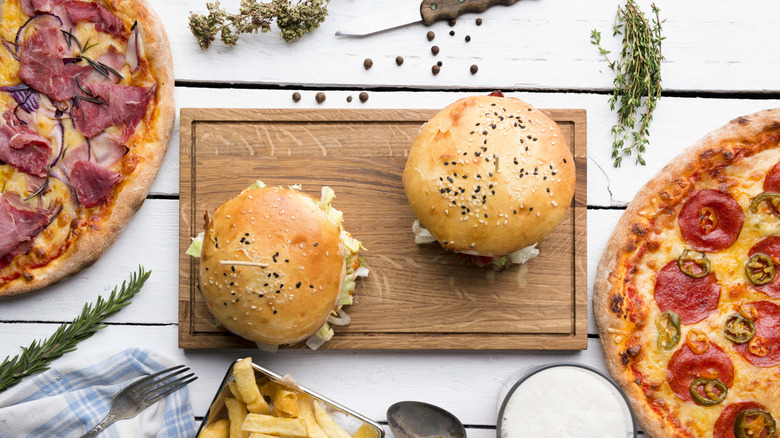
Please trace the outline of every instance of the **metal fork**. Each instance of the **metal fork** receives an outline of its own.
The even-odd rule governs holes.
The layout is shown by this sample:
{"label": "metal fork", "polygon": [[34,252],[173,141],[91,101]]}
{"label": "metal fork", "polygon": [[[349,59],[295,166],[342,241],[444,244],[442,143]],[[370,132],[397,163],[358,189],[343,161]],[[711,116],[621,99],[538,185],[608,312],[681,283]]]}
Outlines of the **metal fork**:
{"label": "metal fork", "polygon": [[142,378],[128,385],[113,396],[110,410],[104,419],[88,432],[81,436],[81,438],[93,438],[113,423],[119,420],[132,418],[139,414],[147,408],[162,398],[178,390],[197,379],[193,372],[176,378],[191,369],[183,365],[179,365],[155,373]]}

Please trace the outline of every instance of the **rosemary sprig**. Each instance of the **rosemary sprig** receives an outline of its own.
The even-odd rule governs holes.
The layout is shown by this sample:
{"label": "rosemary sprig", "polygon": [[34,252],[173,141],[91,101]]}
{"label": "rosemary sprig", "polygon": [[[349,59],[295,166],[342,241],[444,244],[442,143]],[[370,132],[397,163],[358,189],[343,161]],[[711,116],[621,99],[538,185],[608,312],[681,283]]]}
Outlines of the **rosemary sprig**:
{"label": "rosemary sprig", "polygon": [[12,358],[8,357],[0,364],[0,392],[16,384],[24,378],[38,372],[48,370],[51,362],[65,354],[75,350],[78,343],[90,337],[96,332],[106,326],[103,321],[129,304],[131,299],[138,293],[150,275],[151,271],[145,271],[143,267],[139,267],[139,271],[131,275],[129,283],[123,282],[118,293],[116,286],[106,300],[100,295],[94,305],[86,303],[81,314],[70,323],[61,325],[50,338],[42,341],[35,340],[27,347],[22,347],[22,353]]}
{"label": "rosemary sprig", "polygon": [[197,39],[201,49],[207,49],[219,33],[221,41],[228,45],[236,45],[239,33],[247,33],[268,32],[271,28],[271,22],[275,20],[277,25],[280,29],[282,38],[287,42],[294,40],[316,29],[324,20],[327,15],[327,6],[330,0],[297,0],[295,4],[290,0],[272,0],[266,4],[255,0],[241,0],[238,14],[229,13],[220,7],[219,1],[205,4],[209,14],[201,15],[192,12],[189,17],[189,26],[192,33]]}
{"label": "rosemary sprig", "polygon": [[44,183],[30,195],[26,198],[23,200],[27,201],[41,194],[45,193],[48,187],[50,179],[50,169],[47,168],[47,171]]}
{"label": "rosemary sprig", "polygon": [[610,52],[601,46],[601,33],[594,29],[591,34],[591,42],[598,47],[601,54],[606,58],[608,65],[616,74],[614,81],[615,89],[609,101],[610,109],[614,111],[617,105],[618,123],[612,127],[611,132],[614,136],[612,151],[613,165],[619,167],[624,156],[629,156],[636,152],[636,164],[646,165],[642,156],[649,142],[649,126],[652,119],[652,115],[661,96],[661,64],[664,59],[661,50],[661,43],[665,38],[661,36],[662,22],[659,17],[659,10],[653,3],[651,7],[654,17],[652,21],[648,20],[633,0],[628,0],[622,9],[619,5],[613,29],[613,36],[623,35],[623,45],[619,60],[611,61],[608,56]]}

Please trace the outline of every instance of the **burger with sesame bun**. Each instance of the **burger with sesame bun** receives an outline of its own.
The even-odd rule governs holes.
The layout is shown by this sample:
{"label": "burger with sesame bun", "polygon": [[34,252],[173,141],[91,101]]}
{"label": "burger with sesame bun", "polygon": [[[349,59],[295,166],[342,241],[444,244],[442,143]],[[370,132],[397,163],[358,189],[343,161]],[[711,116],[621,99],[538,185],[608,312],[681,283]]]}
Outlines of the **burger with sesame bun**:
{"label": "burger with sesame bun", "polygon": [[317,200],[301,192],[298,186],[288,188],[268,187],[259,181],[216,209],[212,218],[206,212],[205,231],[194,239],[188,254],[200,257],[199,288],[212,314],[226,328],[235,334],[257,343],[260,348],[273,350],[279,345],[291,345],[304,341],[314,350],[334,336],[330,324],[345,325],[350,319],[341,306],[351,304],[356,277],[368,275],[368,271],[358,253],[364,247],[344,229],[342,213],[330,205],[335,196],[333,190],[323,186],[321,199]]}
{"label": "burger with sesame bun", "polygon": [[575,168],[571,153],[558,126],[548,117],[520,99],[503,96],[499,91],[487,96],[472,96],[457,101],[446,107],[422,126],[410,150],[403,174],[403,184],[409,203],[418,219],[413,226],[416,243],[439,242],[444,249],[465,255],[477,266],[491,265],[502,269],[510,263],[522,263],[539,254],[536,245],[553,230],[562,218],[573,197],[575,182]]}

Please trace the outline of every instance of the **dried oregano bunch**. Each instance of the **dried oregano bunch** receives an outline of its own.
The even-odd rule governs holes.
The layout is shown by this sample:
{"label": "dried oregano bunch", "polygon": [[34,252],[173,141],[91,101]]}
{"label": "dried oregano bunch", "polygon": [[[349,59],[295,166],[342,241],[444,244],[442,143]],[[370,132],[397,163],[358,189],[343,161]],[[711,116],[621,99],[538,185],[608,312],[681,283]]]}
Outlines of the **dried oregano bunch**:
{"label": "dried oregano bunch", "polygon": [[652,114],[661,95],[661,63],[664,59],[661,52],[661,43],[665,38],[661,36],[662,22],[659,17],[659,9],[652,3],[653,20],[648,20],[633,0],[627,0],[624,8],[618,7],[613,36],[623,35],[623,45],[619,60],[611,61],[607,55],[611,52],[601,46],[601,33],[594,29],[591,34],[591,42],[598,46],[600,53],[605,56],[609,66],[617,74],[614,81],[615,89],[609,103],[613,111],[618,103],[618,122],[611,130],[614,136],[612,155],[614,167],[619,167],[624,157],[636,152],[636,164],[646,164],[642,156],[648,144],[649,125],[652,120]]}
{"label": "dried oregano bunch", "polygon": [[240,33],[266,32],[271,29],[271,23],[275,20],[277,25],[280,29],[282,38],[288,42],[316,29],[324,20],[327,15],[327,5],[330,0],[300,0],[295,4],[290,0],[273,0],[268,3],[262,3],[255,0],[242,0],[238,14],[232,14],[221,8],[218,1],[206,4],[209,14],[201,15],[192,12],[189,17],[189,26],[193,34],[197,39],[201,49],[207,49],[216,38],[217,33],[226,45],[236,45]]}

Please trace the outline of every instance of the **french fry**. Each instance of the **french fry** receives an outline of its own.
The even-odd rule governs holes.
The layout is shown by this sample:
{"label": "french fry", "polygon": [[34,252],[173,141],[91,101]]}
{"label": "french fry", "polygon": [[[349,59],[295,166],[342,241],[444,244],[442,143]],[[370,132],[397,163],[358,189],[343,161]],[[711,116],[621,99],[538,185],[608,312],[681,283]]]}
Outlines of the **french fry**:
{"label": "french fry", "polygon": [[352,437],[353,438],[376,438],[377,436],[376,430],[367,424],[362,424],[360,427]]}
{"label": "french fry", "polygon": [[289,418],[281,418],[268,415],[256,414],[248,413],[241,426],[242,430],[250,432],[257,432],[265,434],[295,438],[308,438],[306,424],[301,419]]}
{"label": "french fry", "polygon": [[230,423],[228,419],[221,419],[204,427],[199,434],[197,438],[229,438]]}
{"label": "french fry", "polygon": [[318,424],[329,438],[353,438],[339,426],[336,423],[330,415],[328,415],[324,408],[320,404],[319,402],[315,400],[313,406],[314,414]]}
{"label": "french fry", "polygon": [[273,435],[264,434],[264,433],[255,432],[250,434],[249,438],[280,438]]}
{"label": "french fry", "polygon": [[225,398],[225,404],[228,411],[228,416],[230,423],[230,431],[229,438],[248,438],[249,433],[242,430],[241,426],[247,415],[247,411],[245,404],[233,398]]}
{"label": "french fry", "polygon": [[241,395],[241,399],[246,403],[254,401],[259,397],[261,397],[259,389],[257,385],[254,370],[252,367],[252,359],[248,357],[240,360],[235,363],[233,367],[233,374],[236,384]]}
{"label": "french fry", "polygon": [[312,438],[328,438],[328,437],[317,422],[312,409],[312,400],[307,394],[300,394],[297,398],[299,418],[303,419],[306,424],[309,435]]}
{"label": "french fry", "polygon": [[283,389],[279,387],[272,397],[274,408],[274,412],[277,416],[284,417],[291,417],[295,418],[299,417],[298,412],[299,411],[298,407],[297,398],[300,394],[287,390]]}
{"label": "french fry", "polygon": [[255,400],[246,404],[247,409],[250,413],[259,414],[267,414],[271,413],[271,409],[269,405],[262,395]]}
{"label": "french fry", "polygon": [[268,397],[272,397],[281,386],[277,383],[270,380],[259,386],[259,389],[261,394]]}
{"label": "french fry", "polygon": [[238,386],[235,380],[229,380],[228,383],[228,387],[234,398],[238,399],[237,400],[245,403],[242,397],[238,388]]}

